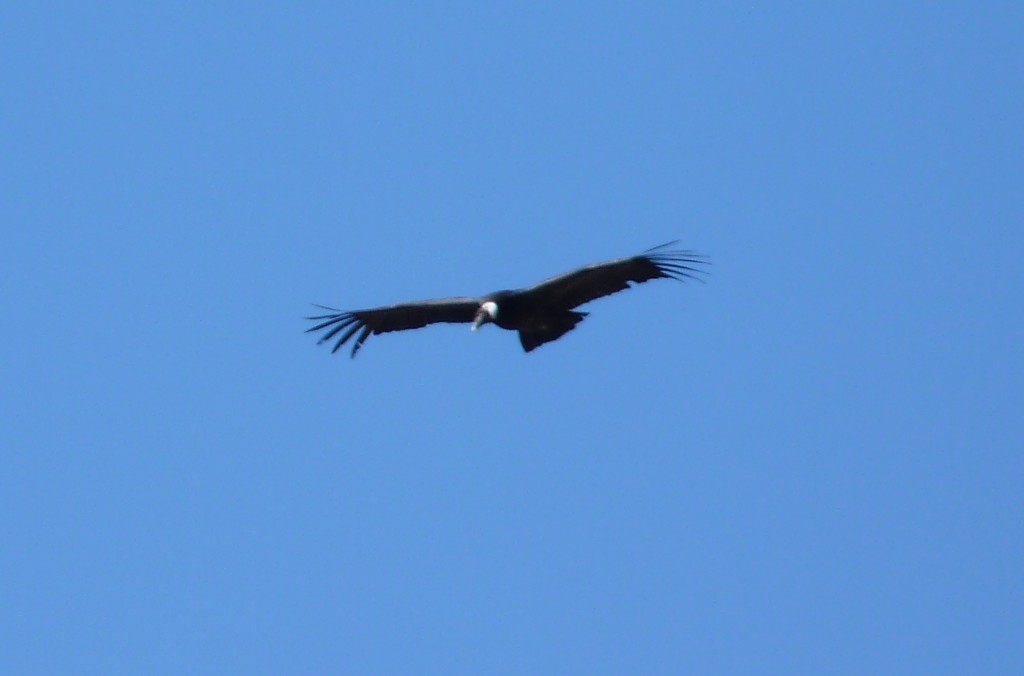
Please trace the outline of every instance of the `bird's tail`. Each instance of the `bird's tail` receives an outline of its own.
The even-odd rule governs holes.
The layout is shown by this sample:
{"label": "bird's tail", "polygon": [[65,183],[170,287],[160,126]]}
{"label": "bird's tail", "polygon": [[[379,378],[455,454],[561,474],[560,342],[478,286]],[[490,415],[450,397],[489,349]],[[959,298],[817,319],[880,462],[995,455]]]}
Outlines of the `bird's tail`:
{"label": "bird's tail", "polygon": [[557,314],[545,316],[525,327],[519,328],[519,337],[524,351],[529,352],[544,344],[555,340],[571,330],[586,317],[588,313],[576,311],[566,311]]}

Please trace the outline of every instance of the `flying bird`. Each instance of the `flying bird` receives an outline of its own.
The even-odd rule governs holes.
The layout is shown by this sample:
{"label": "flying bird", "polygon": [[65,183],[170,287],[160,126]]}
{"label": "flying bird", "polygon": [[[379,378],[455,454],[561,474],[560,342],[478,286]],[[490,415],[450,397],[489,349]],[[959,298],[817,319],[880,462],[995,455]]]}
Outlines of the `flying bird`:
{"label": "flying bird", "polygon": [[693,251],[669,249],[677,242],[669,242],[636,256],[592,264],[562,275],[550,278],[526,289],[500,291],[480,297],[458,297],[406,303],[384,307],[352,311],[316,305],[330,313],[306,318],[318,322],[306,332],[324,331],[317,344],[335,340],[332,353],[337,351],[348,341],[357,335],[351,351],[353,359],[370,335],[421,328],[433,323],[470,323],[473,331],[490,322],[503,329],[517,331],[523,349],[527,353],[546,343],[556,340],[576,327],[589,313],[573,309],[593,300],[630,288],[630,283],[638,284],[657,279],[700,279],[706,259]]}

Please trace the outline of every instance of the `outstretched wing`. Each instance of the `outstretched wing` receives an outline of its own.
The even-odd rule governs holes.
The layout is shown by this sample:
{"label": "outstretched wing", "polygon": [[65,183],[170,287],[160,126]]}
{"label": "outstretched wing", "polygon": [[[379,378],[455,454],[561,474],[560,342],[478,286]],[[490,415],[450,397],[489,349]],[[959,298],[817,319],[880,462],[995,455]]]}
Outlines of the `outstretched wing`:
{"label": "outstretched wing", "polygon": [[572,272],[548,279],[530,288],[523,290],[523,294],[531,296],[538,304],[554,308],[571,309],[590,301],[628,289],[631,283],[643,283],[654,279],[665,278],[680,280],[693,279],[701,281],[700,275],[706,272],[698,267],[707,264],[705,257],[688,250],[672,250],[668,248],[677,242],[671,242],[651,249],[638,256],[608,261],[589,265]]}
{"label": "outstretched wing", "polygon": [[471,323],[480,304],[480,299],[461,297],[408,303],[385,307],[348,312],[324,306],[316,306],[332,312],[327,314],[306,318],[319,322],[306,332],[326,330],[317,343],[323,343],[333,339],[340,333],[331,352],[335,352],[358,332],[350,357],[355,356],[369,335],[420,328],[432,323]]}

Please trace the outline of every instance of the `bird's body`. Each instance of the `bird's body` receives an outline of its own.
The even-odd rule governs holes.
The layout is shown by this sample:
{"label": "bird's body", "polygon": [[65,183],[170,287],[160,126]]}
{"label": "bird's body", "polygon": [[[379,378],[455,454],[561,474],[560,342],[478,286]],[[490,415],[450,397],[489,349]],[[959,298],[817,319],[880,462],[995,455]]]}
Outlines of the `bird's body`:
{"label": "bird's body", "polygon": [[638,256],[589,265],[572,272],[551,278],[527,289],[498,291],[482,297],[462,297],[423,301],[349,312],[319,306],[331,313],[308,318],[319,322],[307,332],[326,330],[319,342],[329,341],[339,335],[332,351],[336,351],[358,333],[350,356],[355,357],[368,335],[419,328],[434,323],[471,323],[474,330],[487,323],[492,323],[501,328],[518,332],[522,348],[528,352],[545,343],[555,340],[574,328],[588,314],[573,309],[587,302],[629,288],[630,283],[642,283],[657,278],[694,279],[703,271],[696,267],[707,262],[694,252],[666,250],[671,243],[650,250]]}
{"label": "bird's body", "polygon": [[481,317],[482,321],[474,326],[484,323],[493,323],[499,327],[508,330],[518,331],[523,349],[528,352],[545,343],[555,340],[574,328],[588,314],[545,302],[542,298],[525,291],[504,291],[491,294],[484,301],[493,303],[495,308],[493,315],[484,307]]}

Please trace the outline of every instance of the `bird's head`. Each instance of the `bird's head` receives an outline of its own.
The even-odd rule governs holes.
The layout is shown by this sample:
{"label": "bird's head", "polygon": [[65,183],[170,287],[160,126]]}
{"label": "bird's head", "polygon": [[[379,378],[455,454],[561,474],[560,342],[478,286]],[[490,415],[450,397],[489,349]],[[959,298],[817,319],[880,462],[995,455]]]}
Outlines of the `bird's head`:
{"label": "bird's head", "polygon": [[475,315],[471,330],[474,331],[478,330],[482,325],[493,322],[496,318],[498,313],[498,307],[496,303],[492,301],[486,301],[480,306]]}

